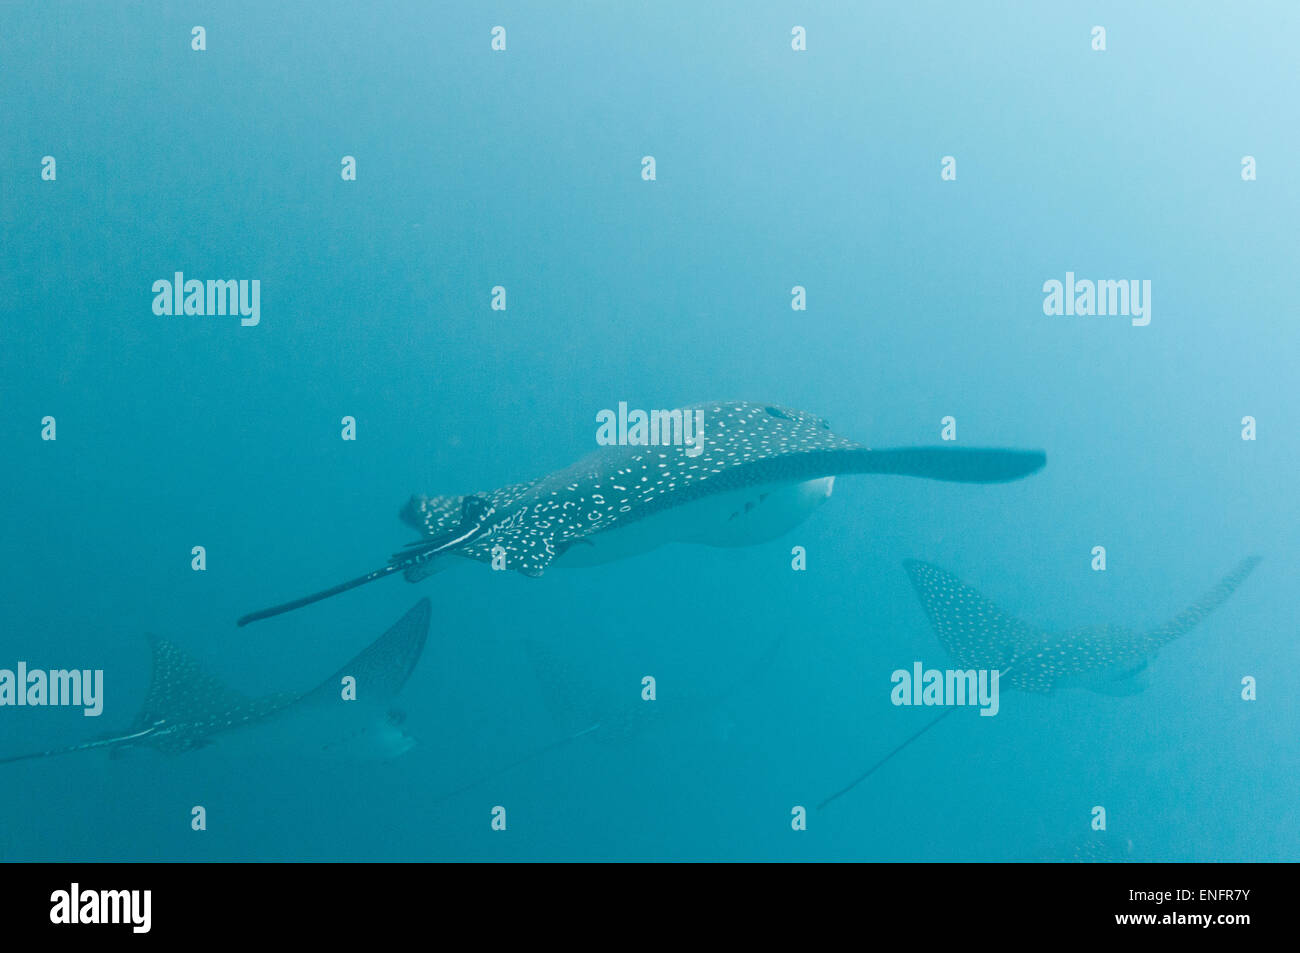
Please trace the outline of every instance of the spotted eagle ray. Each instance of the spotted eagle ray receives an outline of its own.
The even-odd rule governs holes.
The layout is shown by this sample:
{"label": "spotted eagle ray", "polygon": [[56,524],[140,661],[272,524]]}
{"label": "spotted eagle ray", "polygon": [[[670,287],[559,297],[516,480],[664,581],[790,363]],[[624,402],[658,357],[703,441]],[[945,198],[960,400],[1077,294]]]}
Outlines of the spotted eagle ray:
{"label": "spotted eagle ray", "polygon": [[706,432],[697,445],[606,445],[570,466],[533,481],[470,495],[412,497],[400,514],[403,521],[426,537],[392,556],[383,567],[311,595],[239,618],[240,626],[301,607],[400,571],[412,583],[446,567],[446,558],[454,556],[500,565],[534,578],[550,567],[586,567],[645,552],[671,541],[726,547],[750,545],[773,539],[794,528],[831,495],[835,476],[851,474],[889,474],[965,483],[1001,483],[1026,477],[1046,464],[1041,451],[939,447],[872,450],[831,432],[826,421],[809,413],[751,402],[712,402],[684,408],[679,416],[703,412]]}
{"label": "spotted eagle ray", "polygon": [[[435,804],[492,781],[525,764],[582,739],[601,745],[626,744],[659,725],[678,723],[688,726],[697,734],[704,719],[719,710],[738,691],[752,684],[772,663],[784,639],[782,634],[771,641],[758,658],[719,692],[707,695],[683,694],[674,690],[668,697],[647,701],[641,695],[641,686],[637,684],[620,693],[604,691],[576,671],[572,662],[547,645],[535,639],[524,639],[524,648],[537,681],[544,705],[554,723],[564,732],[558,738],[534,749],[482,776],[442,795]],[[722,740],[726,740],[731,725],[720,725]]]}
{"label": "spotted eagle ray", "polygon": [[[1109,695],[1133,695],[1146,687],[1147,666],[1160,649],[1187,633],[1229,598],[1258,564],[1261,558],[1253,555],[1241,561],[1218,585],[1167,622],[1143,632],[1108,623],[1053,633],[1020,621],[942,568],[911,559],[904,563],[914,588],[939,639],[960,670],[999,670],[999,688],[1049,695],[1058,689],[1079,688]],[[849,784],[821,802],[820,809],[850,791],[957,708],[947,707]]]}
{"label": "spotted eagle ray", "polygon": [[[427,598],[420,601],[378,639],[317,687],[304,693],[280,692],[251,699],[203,671],[197,662],[167,639],[151,639],[152,673],[147,697],[135,720],[126,731],[66,747],[2,758],[0,764],[106,747],[117,757],[131,748],[151,748],[170,756],[211,745],[218,737],[245,736],[255,744],[281,749],[377,758],[395,757],[415,744],[399,727],[401,716],[388,707],[418,663],[429,629],[431,606]],[[343,678],[355,678],[355,699],[343,699]]]}

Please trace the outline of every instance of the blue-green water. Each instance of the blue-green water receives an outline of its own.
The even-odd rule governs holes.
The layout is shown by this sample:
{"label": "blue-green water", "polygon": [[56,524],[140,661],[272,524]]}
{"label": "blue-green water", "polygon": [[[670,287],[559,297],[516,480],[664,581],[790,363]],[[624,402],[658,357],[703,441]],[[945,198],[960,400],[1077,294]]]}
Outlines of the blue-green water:
{"label": "blue-green water", "polygon": [[[1295,860],[1300,853],[1300,642],[1297,629],[1297,187],[1300,9],[1291,4],[1023,4],[499,4],[485,11],[448,4],[26,4],[0,11],[0,408],[4,450],[0,664],[104,669],[105,711],[0,707],[0,756],[72,743],[131,723],[149,682],[148,632],[172,638],[242,692],[307,690],[428,594],[435,607],[428,648],[400,699],[416,749],[381,765],[247,754],[232,743],[181,755],[81,753],[0,768],[0,856],[9,859],[1070,859],[1094,852],[1135,860]],[[1028,480],[994,487],[846,475],[827,502],[787,538],[742,550],[676,546],[607,566],[528,578],[471,564],[415,585],[388,579],[276,620],[237,630],[238,615],[372,569],[413,536],[395,517],[410,493],[465,493],[543,476],[594,449],[595,413],[623,402],[649,409],[731,397],[804,408],[870,446],[938,445],[943,417],[956,418],[958,444],[1044,448],[1049,465]],[[949,665],[902,568],[913,557],[951,569],[1014,614],[1044,626],[1159,625],[1253,552],[1264,562],[1222,609],[1158,655],[1141,694],[1005,694],[997,718],[960,710],[824,812],[813,807],[925,723],[932,711],[890,705],[893,669]],[[175,274],[260,280],[260,319],[154,315],[153,283]],[[1043,283],[1066,276],[1151,281],[1150,321],[1043,314]],[[546,645],[575,704],[659,715],[606,737],[584,737],[496,774],[569,731],[546,703],[555,672],[532,665],[527,640]],[[639,700],[645,674],[657,677],[658,701]],[[808,807],[808,830],[791,829],[793,806]],[[207,808],[207,831],[191,830],[192,806]],[[1107,809],[1107,832],[1090,830],[1095,805]],[[791,571],[794,545],[806,547],[807,571]],[[342,417],[357,419],[357,440],[341,440]]]}

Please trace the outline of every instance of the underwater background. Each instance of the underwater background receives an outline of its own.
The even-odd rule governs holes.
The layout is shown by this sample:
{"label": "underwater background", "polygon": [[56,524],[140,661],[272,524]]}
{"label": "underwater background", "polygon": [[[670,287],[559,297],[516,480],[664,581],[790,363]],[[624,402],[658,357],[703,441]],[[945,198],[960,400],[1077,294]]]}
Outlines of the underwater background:
{"label": "underwater background", "polygon": [[[250,754],[233,742],[179,755],[82,753],[0,766],[0,857],[7,860],[712,860],[1294,860],[1300,858],[1300,680],[1296,289],[1300,160],[1300,6],[1282,1],[1241,6],[1103,3],[385,3],[7,4],[0,13],[0,435],[3,439],[0,666],[103,668],[105,710],[0,707],[0,756],[66,745],[131,724],[149,686],[149,633],[170,638],[246,694],[312,688],[428,595],[434,615],[425,654],[398,700],[418,747],[386,763]],[[958,445],[1043,448],[1047,468],[1015,484],[981,486],[870,476],[838,477],[832,498],[786,538],[741,550],[671,545],[620,563],[529,578],[468,563],[415,585],[389,579],[248,629],[237,616],[372,569],[414,536],[395,517],[411,493],[467,493],[542,476],[593,450],[597,411],[734,398],[802,408],[870,447],[938,445],[944,416],[956,418]],[[1003,694],[997,718],[961,709],[822,812],[815,808],[934,715],[889,702],[893,670],[950,665],[902,568],[906,558],[942,565],[1016,616],[1054,629],[1111,622],[1149,629],[1181,611],[1251,553],[1263,561],[1232,599],[1154,659],[1142,693]],[[185,276],[261,280],[261,321],[153,314],[153,281]],[[1151,321],[1043,314],[1043,283],[1078,277],[1151,280]],[[591,709],[622,728],[572,739],[564,713]],[[642,676],[657,678],[658,700],[641,701]],[[791,570],[791,547],[807,549],[807,571]],[[192,806],[207,808],[207,830],[191,830]],[[807,831],[792,830],[793,806],[808,808]]]}

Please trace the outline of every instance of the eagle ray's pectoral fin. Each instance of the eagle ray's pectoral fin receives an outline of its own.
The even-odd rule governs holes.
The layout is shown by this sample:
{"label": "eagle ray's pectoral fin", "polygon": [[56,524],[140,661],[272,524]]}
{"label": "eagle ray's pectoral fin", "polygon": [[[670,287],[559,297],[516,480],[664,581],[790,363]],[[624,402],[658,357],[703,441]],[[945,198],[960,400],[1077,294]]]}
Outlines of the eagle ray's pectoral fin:
{"label": "eagle ray's pectoral fin", "polygon": [[907,476],[949,482],[985,484],[1011,482],[1033,474],[1046,465],[1046,453],[1036,450],[1018,450],[998,448],[930,447],[906,447],[874,450],[849,451],[849,458],[852,462],[852,473]]}

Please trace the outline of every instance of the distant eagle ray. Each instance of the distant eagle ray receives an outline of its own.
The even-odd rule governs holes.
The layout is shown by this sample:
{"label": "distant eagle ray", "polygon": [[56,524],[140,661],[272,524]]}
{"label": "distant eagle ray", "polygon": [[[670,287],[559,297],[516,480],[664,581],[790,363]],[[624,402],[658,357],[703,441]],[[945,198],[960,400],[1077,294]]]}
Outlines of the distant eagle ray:
{"label": "distant eagle ray", "polygon": [[[170,756],[207,746],[220,737],[241,735],[256,745],[270,745],[272,750],[284,749],[387,759],[407,751],[415,743],[399,728],[400,715],[388,707],[417,665],[430,628],[431,606],[427,598],[420,601],[378,639],[317,687],[304,693],[286,692],[251,698],[231,689],[210,675],[171,641],[151,639],[153,666],[149,693],[133,724],[124,732],[61,748],[1,758],[0,764],[108,747],[114,757],[133,747],[150,747]],[[355,678],[355,699],[343,699],[343,677]]]}
{"label": "distant eagle ray", "polygon": [[[676,695],[676,704],[661,701],[647,702],[638,691],[630,693],[637,701],[630,701],[627,695],[605,695],[575,672],[572,664],[547,645],[534,639],[525,639],[524,645],[546,707],[554,720],[566,734],[444,794],[432,803],[440,803],[474,788],[491,782],[517,768],[583,738],[602,744],[628,743],[649,726],[681,721],[694,733],[699,733],[703,713],[718,708],[743,688],[751,685],[771,665],[784,638],[783,634],[771,641],[745,673],[711,697]],[[672,715],[665,710],[665,705],[671,705]]]}
{"label": "distant eagle ray", "polygon": [[[1138,631],[1114,625],[1099,625],[1052,633],[1029,625],[1009,615],[947,571],[919,560],[904,561],[914,588],[942,645],[961,670],[1000,670],[999,687],[1047,695],[1059,688],[1077,687],[1108,695],[1132,695],[1144,689],[1147,665],[1165,645],[1184,635],[1228,599],[1260,562],[1258,555],[1243,559],[1217,586],[1169,621],[1153,629]],[[948,706],[851,782],[818,804],[819,810],[849,792],[956,709]]]}
{"label": "distant eagle ray", "polygon": [[507,568],[536,578],[553,564],[561,568],[590,566],[645,552],[670,541],[719,546],[743,546],[774,539],[794,528],[831,494],[835,475],[888,474],[964,483],[1000,483],[1020,479],[1041,469],[1047,459],[1042,451],[941,447],[873,450],[832,433],[824,420],[805,412],[751,402],[713,402],[684,408],[683,413],[704,412],[703,448],[680,445],[622,445],[602,447],[575,464],[534,481],[467,496],[414,496],[401,512],[401,519],[426,537],[393,555],[383,567],[308,596],[241,617],[238,626],[284,613],[401,571],[412,583],[444,568],[450,555],[490,563],[496,558]]}

